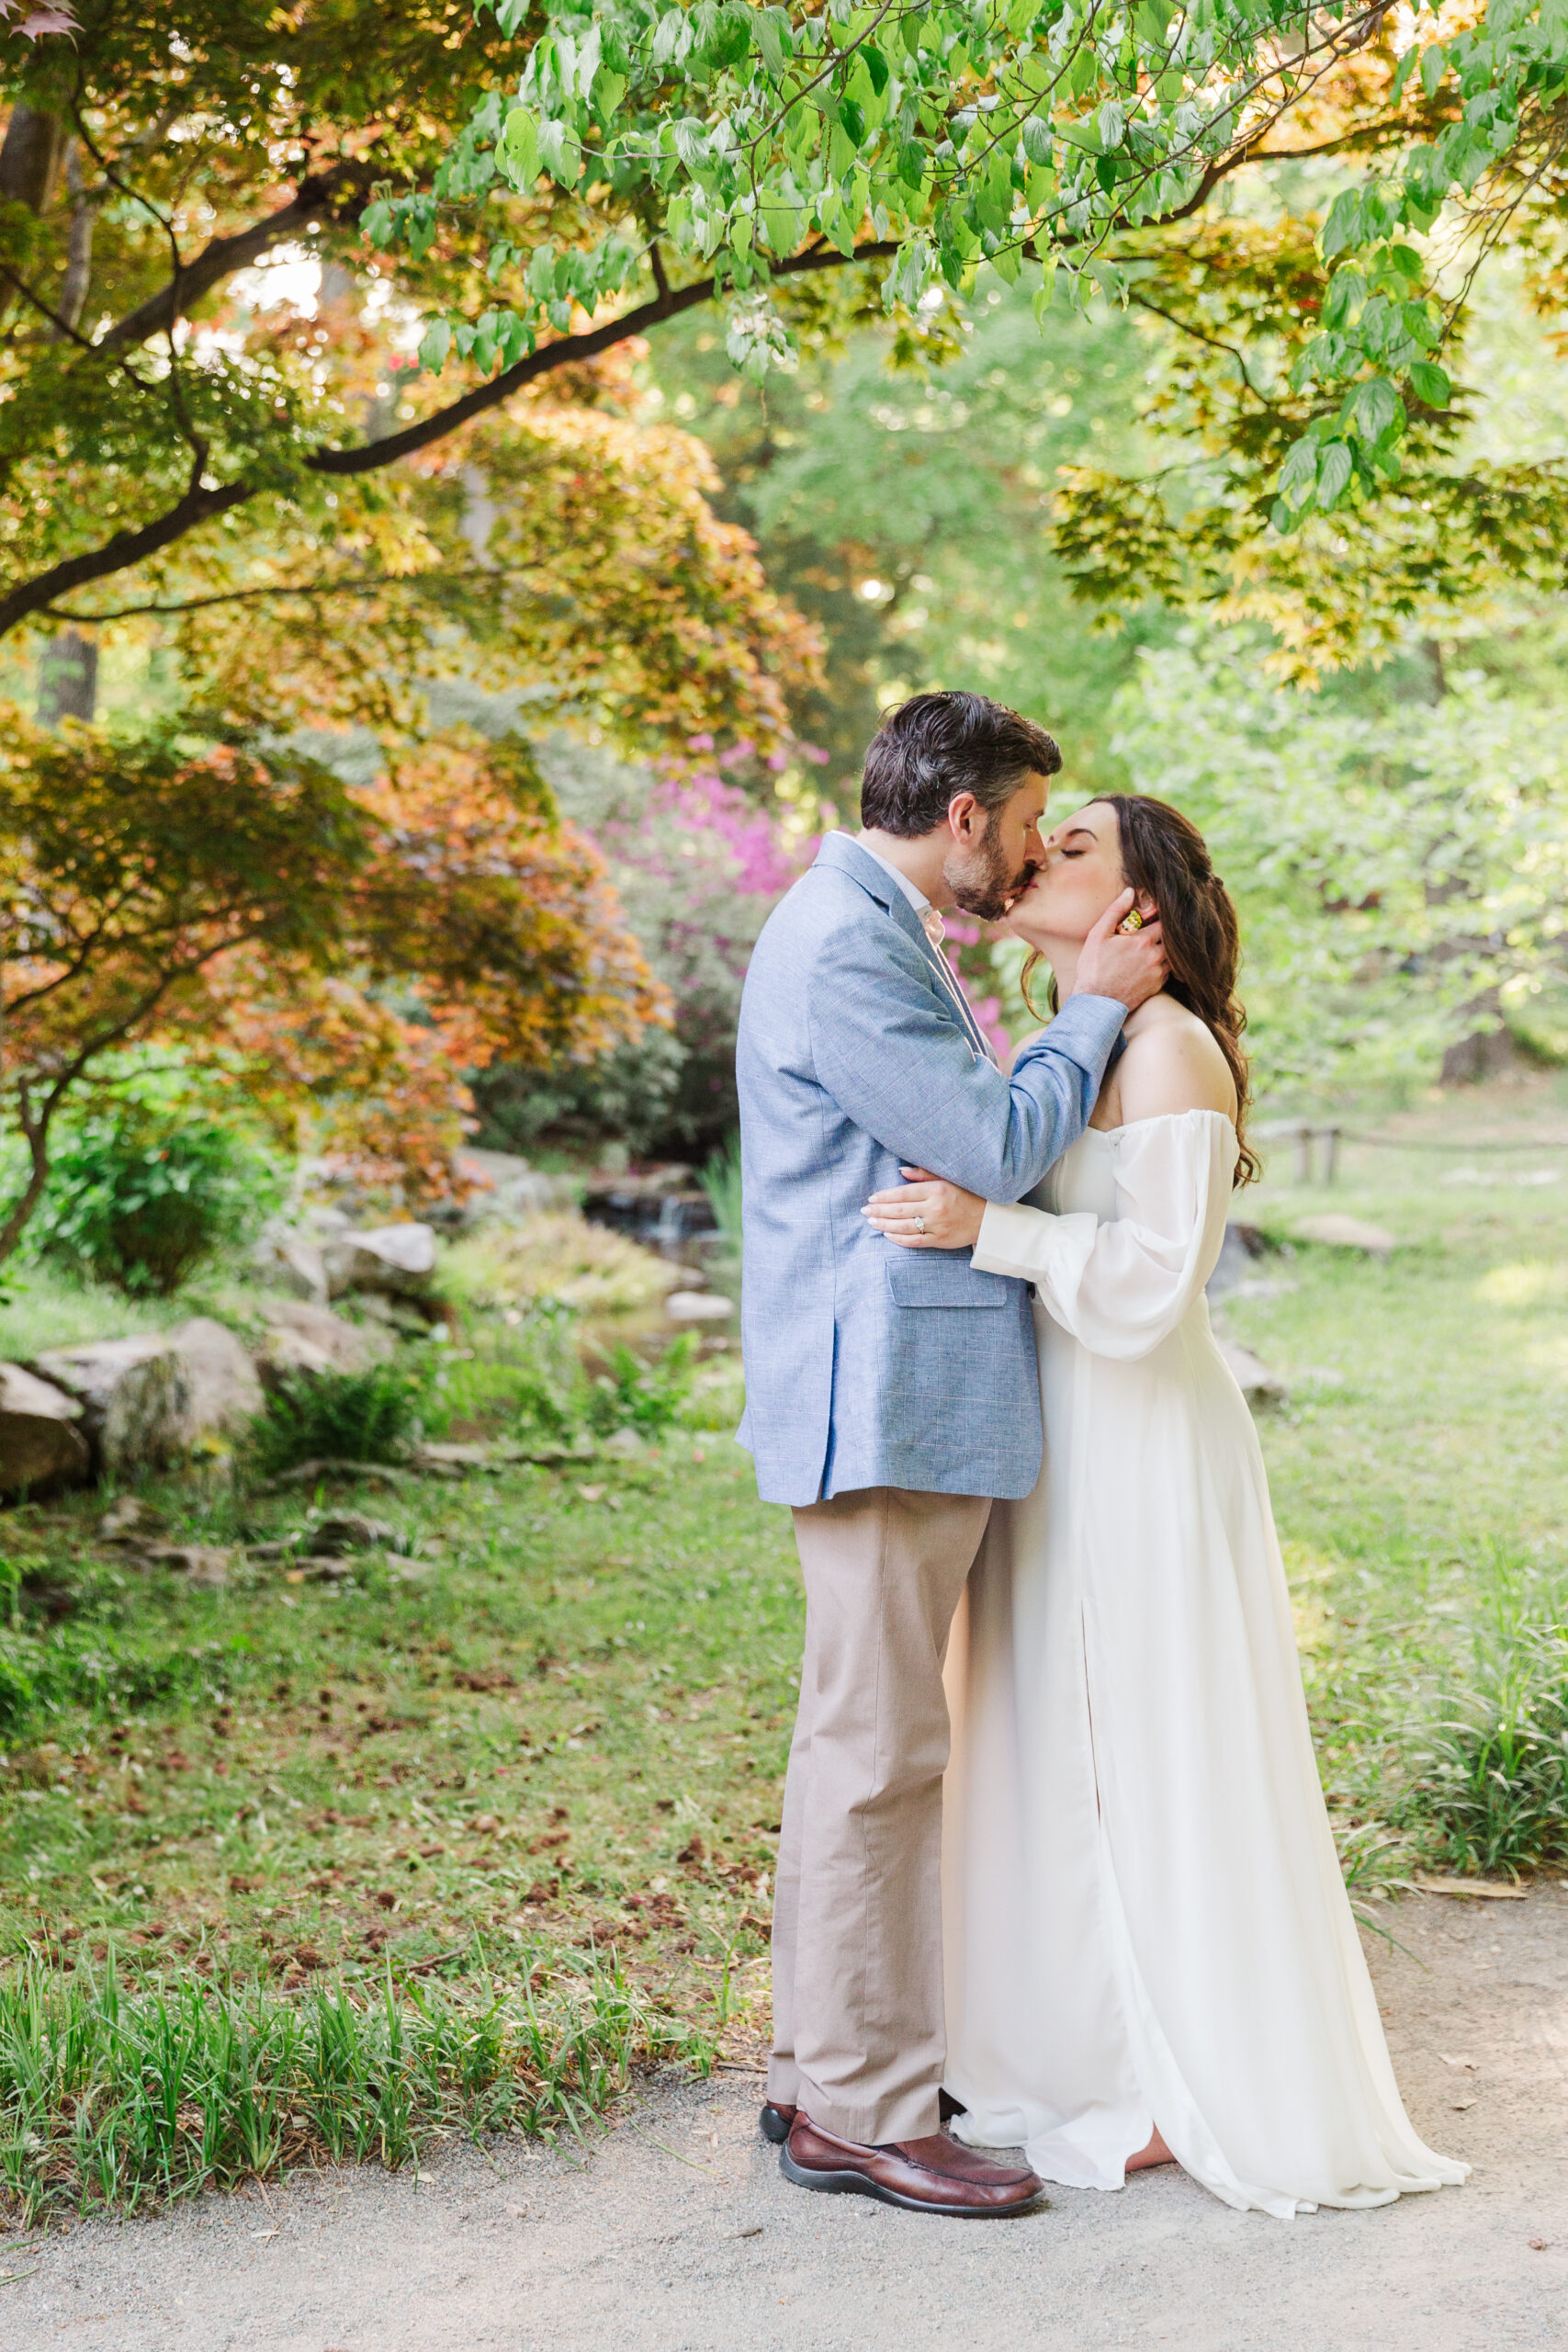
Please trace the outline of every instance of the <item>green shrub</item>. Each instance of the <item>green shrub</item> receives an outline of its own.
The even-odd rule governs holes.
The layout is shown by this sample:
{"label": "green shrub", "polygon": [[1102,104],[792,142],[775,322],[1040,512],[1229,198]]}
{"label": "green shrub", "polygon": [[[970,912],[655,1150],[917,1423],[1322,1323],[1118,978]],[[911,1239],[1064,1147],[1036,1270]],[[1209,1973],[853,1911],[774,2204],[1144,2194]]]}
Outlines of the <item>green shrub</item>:
{"label": "green shrub", "polygon": [[651,1364],[644,1363],[629,1348],[619,1344],[612,1353],[610,1375],[596,1378],[588,1403],[588,1422],[594,1434],[604,1436],[628,1426],[649,1437],[661,1434],[678,1423],[693,1385],[694,1343],[690,1334],[682,1334]]}
{"label": "green shrub", "polygon": [[266,1476],[312,1459],[328,1458],[389,1464],[400,1461],[423,1433],[433,1397],[434,1367],[428,1353],[406,1353],[357,1373],[299,1373],[281,1381],[252,1422],[246,1453],[253,1468]]}
{"label": "green shrub", "polygon": [[1436,1718],[1417,1729],[1411,1743],[1405,1786],[1392,1814],[1431,1861],[1464,1873],[1528,1869],[1568,1858],[1568,1625],[1521,1627],[1481,1656],[1472,1681],[1448,1690]]}
{"label": "green shrub", "polygon": [[281,1188],[270,1158],[218,1114],[183,1067],[129,1057],[89,1109],[74,1114],[54,1151],[49,1183],[29,1238],[38,1255],[133,1295],[168,1295],[215,1250],[243,1238],[276,1203]]}

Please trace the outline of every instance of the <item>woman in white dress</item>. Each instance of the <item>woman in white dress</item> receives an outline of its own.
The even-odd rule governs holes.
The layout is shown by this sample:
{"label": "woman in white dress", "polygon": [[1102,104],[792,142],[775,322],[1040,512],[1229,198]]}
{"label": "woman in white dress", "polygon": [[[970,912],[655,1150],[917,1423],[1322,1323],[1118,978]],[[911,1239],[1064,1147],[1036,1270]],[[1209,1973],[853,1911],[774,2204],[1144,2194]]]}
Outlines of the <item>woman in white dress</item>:
{"label": "woman in white dress", "polygon": [[1045,863],[1010,920],[1068,989],[1086,933],[1125,887],[1145,920],[1157,908],[1171,975],[1166,991],[1134,1012],[1089,1129],[1051,1173],[1043,1207],[992,1205],[913,1169],[903,1190],[874,1196],[866,1214],[901,1247],[973,1248],[975,1265],[1034,1284],[1046,1467],[1031,1498],[997,1507],[947,1657],[954,1750],[945,1786],[949,2091],[966,2109],[954,2128],[976,2145],[1023,2145],[1036,2172],[1065,2186],[1120,2188],[1128,2171],[1174,2159],[1229,2205],[1289,2217],[1321,2206],[1362,2207],[1464,2179],[1468,2167],[1427,2150],[1404,2115],[1330,1831],[1309,1733],[1285,1578],[1252,1417],[1212,1336],[1203,1288],[1221,1250],[1232,1186],[1251,1177],[1235,912],[1194,827],[1162,802],[1123,795],[1093,802],[1051,833]]}

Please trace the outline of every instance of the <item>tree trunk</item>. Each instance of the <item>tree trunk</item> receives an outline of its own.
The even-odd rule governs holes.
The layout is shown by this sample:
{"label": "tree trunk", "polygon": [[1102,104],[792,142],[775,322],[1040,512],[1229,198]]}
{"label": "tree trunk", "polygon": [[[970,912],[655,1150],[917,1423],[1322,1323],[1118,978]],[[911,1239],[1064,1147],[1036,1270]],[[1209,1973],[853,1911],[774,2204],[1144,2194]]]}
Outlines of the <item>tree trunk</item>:
{"label": "tree trunk", "polygon": [[73,626],[68,626],[50,640],[39,653],[37,716],[41,724],[53,728],[68,718],[89,723],[95,718],[97,667],[96,641]]}
{"label": "tree trunk", "polygon": [[50,203],[65,153],[67,135],[64,124],[57,118],[22,104],[13,109],[0,152],[0,196],[23,203],[36,215],[40,215]]}

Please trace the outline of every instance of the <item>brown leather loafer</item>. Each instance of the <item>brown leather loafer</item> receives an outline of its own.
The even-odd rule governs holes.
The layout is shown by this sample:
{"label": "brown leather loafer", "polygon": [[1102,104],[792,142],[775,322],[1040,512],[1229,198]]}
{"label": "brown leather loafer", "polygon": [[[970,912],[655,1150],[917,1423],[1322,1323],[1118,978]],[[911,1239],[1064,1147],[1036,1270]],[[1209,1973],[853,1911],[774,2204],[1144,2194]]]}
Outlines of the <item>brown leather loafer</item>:
{"label": "brown leather loafer", "polygon": [[781,2171],[795,2184],[821,2191],[866,2195],[906,2210],[965,2218],[1007,2218],[1029,2211],[1042,2195],[1043,2184],[1027,2166],[998,2164],[940,2133],[909,2142],[875,2147],[851,2143],[823,2130],[799,2110],[780,2153]]}

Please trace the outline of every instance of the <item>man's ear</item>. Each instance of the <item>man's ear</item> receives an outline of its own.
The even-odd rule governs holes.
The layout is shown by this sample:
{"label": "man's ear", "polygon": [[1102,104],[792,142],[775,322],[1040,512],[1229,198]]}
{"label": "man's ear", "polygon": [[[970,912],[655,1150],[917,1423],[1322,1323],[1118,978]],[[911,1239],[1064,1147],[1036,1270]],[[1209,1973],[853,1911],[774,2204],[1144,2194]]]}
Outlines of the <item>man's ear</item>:
{"label": "man's ear", "polygon": [[948,807],[947,820],[950,831],[957,840],[968,842],[976,831],[983,828],[984,813],[976,797],[967,791],[953,796]]}

